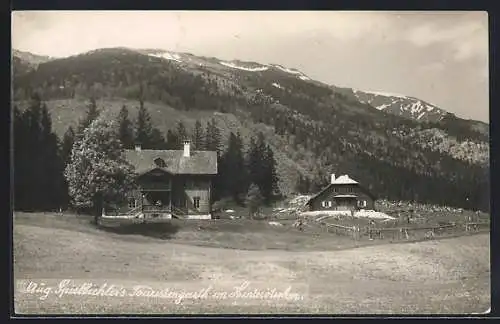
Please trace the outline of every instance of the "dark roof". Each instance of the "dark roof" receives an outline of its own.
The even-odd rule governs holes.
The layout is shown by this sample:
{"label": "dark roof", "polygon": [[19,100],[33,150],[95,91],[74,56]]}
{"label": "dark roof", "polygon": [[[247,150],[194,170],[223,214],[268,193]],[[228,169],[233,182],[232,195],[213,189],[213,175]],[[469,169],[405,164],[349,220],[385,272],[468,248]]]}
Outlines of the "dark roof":
{"label": "dark roof", "polygon": [[[151,170],[159,168],[174,174],[206,174],[213,175],[217,174],[217,153],[214,151],[191,151],[189,157],[183,157],[183,150],[146,150],[142,149],[141,151],[131,150],[125,150],[125,159],[134,166],[137,173],[142,174]],[[155,162],[156,158],[160,158],[165,162],[166,166],[163,168],[159,167]]]}
{"label": "dark roof", "polygon": [[[323,189],[318,193],[312,197],[307,201],[306,205],[308,205],[314,200],[318,197],[320,196],[326,191],[333,186],[340,187],[344,186],[346,184],[340,183],[331,183]],[[373,199],[375,200],[376,198],[374,194],[372,193],[366,188],[360,184],[356,182],[356,184],[355,185],[359,187],[363,191]]]}

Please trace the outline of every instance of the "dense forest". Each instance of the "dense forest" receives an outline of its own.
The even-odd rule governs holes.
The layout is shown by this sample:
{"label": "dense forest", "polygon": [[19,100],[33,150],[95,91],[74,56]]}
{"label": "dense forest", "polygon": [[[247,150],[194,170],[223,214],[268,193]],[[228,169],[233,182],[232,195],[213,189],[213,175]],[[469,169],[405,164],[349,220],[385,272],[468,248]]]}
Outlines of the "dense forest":
{"label": "dense forest", "polygon": [[[239,119],[273,127],[275,136],[290,144],[290,150],[280,152],[294,160],[301,161],[306,153],[314,156],[314,163],[303,163],[309,165],[308,173],[297,173],[296,192],[311,193],[325,185],[330,172],[348,174],[368,187],[379,197],[394,200],[409,200],[468,208],[489,210],[489,166],[488,135],[477,130],[465,121],[449,116],[439,122],[423,123],[385,113],[331,88],[314,82],[306,82],[280,70],[271,68],[263,72],[249,72],[229,69],[207,60],[203,65],[173,62],[126,49],[105,49],[40,64],[37,69],[25,70],[20,63],[14,74],[14,96],[17,101],[27,100],[37,93],[45,101],[76,98],[124,98],[159,103],[187,112],[210,111],[233,114]],[[124,145],[129,147],[131,139],[140,141],[146,146],[162,148],[174,148],[180,136],[185,136],[185,128],[181,122],[176,129],[156,130],[141,107],[136,121],[121,122]],[[234,163],[241,163],[238,153],[221,152],[221,160],[225,156],[230,162],[221,161],[221,174],[219,183],[221,195],[233,193],[237,200],[250,184],[246,181],[243,189],[237,189],[222,175]],[[200,125],[190,135],[196,148],[217,149],[217,133],[212,125]],[[259,147],[263,161],[276,152],[262,144],[266,138],[257,136],[243,145],[241,135],[233,134],[223,146],[240,147]],[[134,135],[127,129],[134,124],[143,124]],[[258,182],[259,176],[247,168],[248,177],[253,177],[252,182]],[[125,107],[118,118],[122,121],[129,120]],[[69,129],[63,143],[74,133]],[[271,191],[262,184],[259,188],[264,192]],[[246,160],[253,155],[246,152]]]}

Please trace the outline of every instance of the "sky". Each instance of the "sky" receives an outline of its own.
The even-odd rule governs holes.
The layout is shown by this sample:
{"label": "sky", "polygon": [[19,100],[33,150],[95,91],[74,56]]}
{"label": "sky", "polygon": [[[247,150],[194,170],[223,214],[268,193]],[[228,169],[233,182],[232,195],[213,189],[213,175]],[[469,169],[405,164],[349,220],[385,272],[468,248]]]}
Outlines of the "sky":
{"label": "sky", "polygon": [[25,11],[12,13],[12,48],[55,57],[64,57],[103,47],[158,48],[229,60],[237,59],[262,63],[274,63],[298,69],[312,78],[332,85],[350,87],[361,90],[397,93],[419,98],[462,117],[489,122],[488,16],[486,12],[475,11],[377,12],[319,11]]}

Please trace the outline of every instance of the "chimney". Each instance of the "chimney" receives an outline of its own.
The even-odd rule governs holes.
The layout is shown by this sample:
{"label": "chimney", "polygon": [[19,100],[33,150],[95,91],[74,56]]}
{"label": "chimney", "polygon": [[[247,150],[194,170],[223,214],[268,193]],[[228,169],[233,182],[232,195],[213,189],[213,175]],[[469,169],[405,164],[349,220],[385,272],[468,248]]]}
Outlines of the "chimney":
{"label": "chimney", "polygon": [[334,183],[336,178],[335,179],[335,174],[331,174],[331,183]]}
{"label": "chimney", "polygon": [[189,140],[185,140],[184,142],[184,146],[183,155],[185,157],[190,157],[190,142]]}
{"label": "chimney", "polygon": [[137,152],[141,152],[141,144],[137,144],[139,143],[135,144],[135,151]]}

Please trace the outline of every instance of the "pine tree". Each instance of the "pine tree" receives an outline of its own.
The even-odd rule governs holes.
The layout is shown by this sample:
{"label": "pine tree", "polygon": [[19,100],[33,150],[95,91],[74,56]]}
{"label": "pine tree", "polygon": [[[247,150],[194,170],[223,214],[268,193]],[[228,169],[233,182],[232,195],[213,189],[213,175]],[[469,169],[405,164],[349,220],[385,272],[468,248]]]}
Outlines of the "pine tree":
{"label": "pine tree", "polygon": [[22,114],[14,107],[15,139],[14,157],[15,161],[14,171],[15,183],[15,208],[29,210],[48,210],[57,208],[62,201],[63,192],[62,163],[59,155],[58,138],[52,131],[51,118],[46,105],[42,103],[38,95],[34,95],[26,112]]}
{"label": "pine tree", "polygon": [[155,128],[153,128],[151,136],[151,149],[161,150],[166,149],[167,149],[167,144],[163,135],[159,129]]}
{"label": "pine tree", "polygon": [[42,143],[46,143],[49,139],[52,133],[52,122],[47,107],[45,103],[41,103],[41,117],[40,121],[41,135],[41,139]]}
{"label": "pine tree", "polygon": [[166,146],[168,150],[174,150],[178,149],[179,138],[176,133],[170,130],[167,131],[166,142]]}
{"label": "pine tree", "polygon": [[221,135],[220,130],[218,127],[216,120],[212,118],[211,121],[207,122],[206,135],[206,146],[207,150],[212,151],[216,151],[220,156],[222,150],[221,143]]}
{"label": "pine tree", "polygon": [[24,174],[26,178],[26,183],[24,183],[23,190],[25,190],[24,195],[26,198],[24,208],[26,209],[35,210],[39,209],[43,204],[44,197],[40,196],[40,194],[43,190],[42,183],[44,182],[42,173],[43,165],[42,152],[43,150],[41,138],[42,138],[41,119],[42,112],[41,109],[41,98],[35,93],[33,96],[27,111],[24,114],[26,126],[26,134],[22,135],[26,137],[26,148],[27,150],[24,163],[25,165]]}
{"label": "pine tree", "polygon": [[260,132],[258,135],[256,140],[252,137],[250,141],[249,151],[247,155],[247,166],[249,174],[249,181],[250,181],[258,186],[266,204],[269,204],[276,197],[280,195],[278,185],[279,180],[277,175],[276,166],[276,162],[274,158],[274,154],[270,146],[265,141],[264,135]]}
{"label": "pine tree", "polygon": [[182,149],[183,145],[183,142],[189,138],[187,132],[186,128],[183,122],[181,121],[179,121],[177,125],[177,129],[176,132],[178,137],[178,141],[179,141],[177,145],[177,149]]}
{"label": "pine tree", "polygon": [[328,183],[328,180],[326,175],[324,171],[323,170],[323,166],[319,165],[315,167],[317,171],[316,172],[314,176],[313,182],[310,187],[313,192],[318,192],[324,188],[325,188]]}
{"label": "pine tree", "polygon": [[125,201],[126,193],[134,187],[134,175],[133,168],[124,158],[122,145],[118,137],[118,128],[116,124],[109,121],[97,119],[85,130],[82,137],[74,143],[70,164],[69,162],[64,173],[69,187],[69,194],[72,200],[72,204],[77,208],[92,209],[97,221],[103,207],[107,203],[120,203]]}
{"label": "pine tree", "polygon": [[205,150],[205,147],[203,130],[201,122],[198,120],[196,120],[195,126],[194,128],[192,140],[194,149],[200,151]]}
{"label": "pine tree", "polygon": [[61,156],[63,161],[65,165],[70,161],[71,156],[71,152],[75,139],[75,134],[72,127],[70,126],[69,126],[63,137],[63,139],[61,147]]}
{"label": "pine tree", "polygon": [[254,137],[250,137],[249,150],[247,154],[247,167],[249,174],[249,180],[253,183],[257,185],[260,183],[261,176],[260,175],[261,171],[260,167],[262,163],[261,155],[259,151],[258,152],[258,147]]}
{"label": "pine tree", "polygon": [[134,149],[134,135],[132,122],[129,119],[129,113],[127,108],[124,104],[120,111],[118,116],[119,124],[119,139],[121,140],[122,144],[125,149]]}
{"label": "pine tree", "polygon": [[248,170],[246,166],[245,158],[243,150],[244,150],[244,145],[242,137],[240,132],[237,132],[235,140],[235,147],[234,151],[235,153],[234,160],[234,164],[235,170],[239,170],[238,174],[235,175],[238,185],[236,193],[235,198],[238,202],[243,202],[242,195],[247,191],[250,184],[249,181],[249,177]]}
{"label": "pine tree", "polygon": [[85,116],[80,122],[77,129],[77,136],[80,136],[87,127],[100,115],[100,111],[98,110],[96,102],[94,98],[91,98],[89,103],[87,107],[86,115]]}
{"label": "pine tree", "polygon": [[149,113],[145,107],[142,101],[140,101],[140,105],[139,109],[136,123],[135,136],[135,142],[140,144],[144,148],[148,149],[151,148],[151,140],[153,129],[151,118]]}
{"label": "pine tree", "polygon": [[247,192],[247,184],[248,180],[242,148],[243,144],[239,133],[236,135],[231,132],[229,137],[227,150],[221,157],[220,168],[219,166],[220,185],[219,189],[222,196],[229,196],[234,199],[237,203],[242,204],[244,201],[244,196]]}
{"label": "pine tree", "polygon": [[274,158],[274,154],[270,146],[266,145],[263,153],[262,174],[263,174],[262,181],[259,187],[264,198],[265,203],[268,204],[276,197],[279,196],[278,179],[276,168],[276,162]]}
{"label": "pine tree", "polygon": [[43,191],[39,194],[43,199],[42,205],[39,207],[45,210],[54,210],[61,206],[64,194],[64,180],[63,175],[64,167],[64,163],[59,153],[59,141],[57,135],[52,132],[52,124],[50,115],[45,104],[42,104],[41,127],[41,147],[43,147],[41,159],[40,171],[41,187]]}
{"label": "pine tree", "polygon": [[296,180],[295,189],[296,192],[300,194],[304,194],[308,193],[308,188],[306,188],[306,183],[307,177],[305,177],[301,174],[300,173]]}
{"label": "pine tree", "polygon": [[213,145],[212,140],[212,133],[211,122],[209,121],[207,121],[205,135],[205,139],[204,141],[206,150],[208,151],[212,150]]}
{"label": "pine tree", "polygon": [[[71,154],[75,139],[75,134],[71,125],[64,134],[63,139],[61,146],[61,160],[65,168],[71,160]],[[70,201],[69,190],[67,181],[64,178],[62,193],[62,203],[65,208],[69,207]]]}
{"label": "pine tree", "polygon": [[310,191],[311,186],[310,179],[307,177],[305,177],[304,179],[303,190],[304,188],[303,193],[304,194],[308,194],[312,191]]}
{"label": "pine tree", "polygon": [[13,118],[14,146],[13,150],[14,156],[14,208],[17,210],[21,210],[26,209],[28,202],[30,185],[29,184],[29,178],[27,175],[29,169],[30,153],[28,133],[27,116],[20,111],[17,106],[14,106]]}

